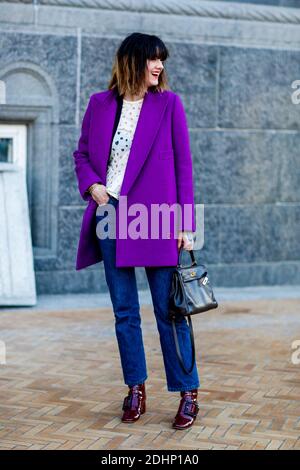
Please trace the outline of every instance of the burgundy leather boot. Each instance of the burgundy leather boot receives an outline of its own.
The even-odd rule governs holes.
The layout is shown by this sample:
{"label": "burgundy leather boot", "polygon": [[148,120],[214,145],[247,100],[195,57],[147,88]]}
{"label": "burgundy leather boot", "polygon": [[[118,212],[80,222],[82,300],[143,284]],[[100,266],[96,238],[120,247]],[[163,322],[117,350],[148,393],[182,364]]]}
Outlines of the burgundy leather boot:
{"label": "burgundy leather boot", "polygon": [[128,422],[126,423],[134,422],[139,419],[141,414],[145,413],[146,409],[146,404],[145,402],[146,398],[145,383],[132,386],[129,386],[128,395],[124,398],[122,410],[124,411],[122,418],[122,422]]}
{"label": "burgundy leather boot", "polygon": [[172,427],[176,429],[186,429],[193,425],[199,410],[199,405],[197,399],[198,389],[194,389],[190,391],[180,391],[181,399],[178,410],[173,423]]}

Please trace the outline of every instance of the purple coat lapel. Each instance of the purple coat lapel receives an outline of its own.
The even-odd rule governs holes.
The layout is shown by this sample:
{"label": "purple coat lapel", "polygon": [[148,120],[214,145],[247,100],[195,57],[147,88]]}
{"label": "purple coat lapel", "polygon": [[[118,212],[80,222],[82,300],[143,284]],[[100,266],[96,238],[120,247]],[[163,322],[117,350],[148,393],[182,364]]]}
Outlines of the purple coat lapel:
{"label": "purple coat lapel", "polygon": [[[133,139],[126,169],[120,195],[127,194],[137,177],[150,151],[151,147],[161,123],[169,98],[169,94],[165,93],[156,93],[148,92],[145,95]],[[108,161],[110,154],[110,147],[113,136],[113,131],[114,121],[117,109],[117,98],[114,90],[109,90],[104,100],[96,99],[93,111],[92,128],[92,150],[95,155],[101,155],[101,157],[97,162],[99,175],[106,185],[106,173]]]}

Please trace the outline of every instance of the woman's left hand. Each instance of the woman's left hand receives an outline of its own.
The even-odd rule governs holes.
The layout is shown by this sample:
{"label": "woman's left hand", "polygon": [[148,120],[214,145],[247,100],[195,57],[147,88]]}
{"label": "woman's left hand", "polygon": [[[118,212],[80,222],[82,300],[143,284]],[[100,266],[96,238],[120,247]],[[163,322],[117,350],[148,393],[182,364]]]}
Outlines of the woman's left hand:
{"label": "woman's left hand", "polygon": [[192,237],[188,237],[187,233],[185,232],[179,232],[178,237],[178,251],[183,243],[183,249],[189,251],[193,249],[193,241]]}

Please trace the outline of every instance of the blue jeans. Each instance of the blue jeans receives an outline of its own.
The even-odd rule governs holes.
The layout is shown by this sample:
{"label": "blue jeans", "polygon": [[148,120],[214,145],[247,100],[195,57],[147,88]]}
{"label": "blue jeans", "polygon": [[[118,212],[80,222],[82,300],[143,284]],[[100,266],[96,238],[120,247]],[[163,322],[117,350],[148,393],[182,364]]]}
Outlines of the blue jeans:
{"label": "blue jeans", "polygon": [[[109,291],[115,318],[115,330],[117,338],[123,374],[125,384],[129,386],[144,382],[148,378],[141,326],[140,308],[134,267],[116,267],[116,239],[108,237],[104,239],[97,237],[103,257],[105,276]],[[200,387],[196,362],[190,375],[185,374],[181,367],[177,357],[171,322],[168,318],[168,302],[172,276],[175,266],[161,266],[157,267],[145,267],[147,278],[149,284],[164,363],[168,391],[184,391]],[[176,321],[176,327],[182,356],[186,367],[190,367],[192,351],[188,324],[186,319],[182,316],[182,321]],[[107,204],[112,204],[116,207],[118,200],[111,196]],[[103,215],[96,215],[96,224],[106,215],[105,210]]]}

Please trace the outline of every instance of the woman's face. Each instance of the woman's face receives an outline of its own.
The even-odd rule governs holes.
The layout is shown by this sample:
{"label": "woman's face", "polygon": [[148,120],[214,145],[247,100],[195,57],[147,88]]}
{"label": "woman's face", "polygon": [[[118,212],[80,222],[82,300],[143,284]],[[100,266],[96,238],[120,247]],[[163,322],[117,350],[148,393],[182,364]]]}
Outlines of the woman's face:
{"label": "woman's face", "polygon": [[147,87],[152,86],[158,85],[158,79],[160,74],[164,68],[163,62],[159,59],[149,60],[148,58],[147,62],[146,79],[146,83]]}

